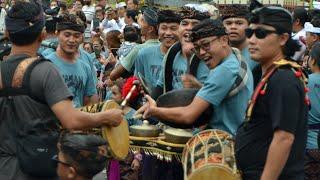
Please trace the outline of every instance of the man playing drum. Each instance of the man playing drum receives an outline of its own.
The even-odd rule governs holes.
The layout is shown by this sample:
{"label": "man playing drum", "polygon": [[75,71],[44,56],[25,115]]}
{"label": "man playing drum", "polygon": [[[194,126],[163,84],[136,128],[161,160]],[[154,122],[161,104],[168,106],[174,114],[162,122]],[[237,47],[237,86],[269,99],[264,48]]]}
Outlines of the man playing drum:
{"label": "man playing drum", "polygon": [[260,63],[262,71],[253,73],[256,87],[248,108],[245,122],[241,125],[237,132],[235,149],[237,163],[238,167],[242,172],[243,179],[250,179],[273,180],[279,179],[292,180],[300,180],[304,179],[304,160],[307,132],[307,115],[309,100],[305,93],[309,90],[305,86],[304,77],[300,66],[292,61],[285,60],[290,58],[299,48],[298,43],[291,38],[292,28],[292,15],[286,10],[279,7],[263,7],[253,11],[250,27],[246,30],[246,35],[249,39],[249,50],[251,58]]}
{"label": "man playing drum", "polygon": [[0,92],[0,121],[0,179],[15,179],[19,180],[30,179],[56,179],[55,169],[50,166],[51,157],[58,152],[56,145],[58,141],[59,127],[60,123],[63,128],[72,129],[83,129],[104,126],[118,126],[122,119],[122,110],[114,110],[93,114],[77,111],[72,104],[72,96],[59,73],[51,63],[43,59],[39,59],[36,55],[37,50],[40,46],[41,41],[45,38],[45,33],[43,29],[45,23],[40,3],[34,2],[21,2],[19,1],[11,8],[6,17],[6,32],[12,43],[12,50],[6,61],[1,63]]}
{"label": "man playing drum", "polygon": [[[234,135],[239,125],[242,123],[246,105],[252,93],[253,83],[252,75],[238,49],[232,49],[228,43],[228,37],[225,29],[221,21],[208,19],[203,21],[192,29],[191,37],[193,42],[196,55],[205,62],[207,66],[211,69],[207,79],[203,86],[198,92],[190,105],[183,107],[165,108],[157,107],[156,102],[149,96],[147,96],[148,102],[139,112],[144,112],[144,118],[154,116],[166,121],[183,124],[193,124],[201,114],[203,112],[212,104],[214,109],[214,112],[208,124],[208,128],[212,128],[224,130]],[[239,70],[247,72],[242,77],[239,77]],[[240,85],[236,85],[236,79],[243,83]],[[240,68],[240,64],[243,65],[244,69]],[[239,88],[232,89],[235,85]],[[234,92],[234,94],[230,95],[230,91]]]}

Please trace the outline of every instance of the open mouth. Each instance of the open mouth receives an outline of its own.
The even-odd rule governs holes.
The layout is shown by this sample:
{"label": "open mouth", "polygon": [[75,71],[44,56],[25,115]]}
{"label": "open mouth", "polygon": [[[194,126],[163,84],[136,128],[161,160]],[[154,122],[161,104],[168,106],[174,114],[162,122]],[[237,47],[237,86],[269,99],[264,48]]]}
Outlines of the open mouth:
{"label": "open mouth", "polygon": [[211,57],[209,55],[208,57],[204,57],[203,60],[206,64],[210,62],[209,61],[211,60]]}
{"label": "open mouth", "polygon": [[184,35],[183,33],[184,40],[187,42],[191,42],[191,33],[185,33]]}

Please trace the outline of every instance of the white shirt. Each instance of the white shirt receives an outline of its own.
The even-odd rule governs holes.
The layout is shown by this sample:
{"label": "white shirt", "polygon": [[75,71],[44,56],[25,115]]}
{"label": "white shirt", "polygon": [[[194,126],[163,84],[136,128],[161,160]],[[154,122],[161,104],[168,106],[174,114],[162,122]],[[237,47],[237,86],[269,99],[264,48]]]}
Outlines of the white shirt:
{"label": "white shirt", "polygon": [[304,54],[306,50],[305,40],[306,38],[306,33],[304,29],[303,29],[298,32],[294,34],[293,32],[292,34],[292,38],[293,40],[297,40],[299,43],[301,47],[299,51],[296,51],[293,57],[292,58],[292,59],[297,61],[301,61],[304,59],[302,59]]}
{"label": "white shirt", "polygon": [[86,17],[86,21],[90,21],[90,23],[93,19],[95,15],[95,8],[94,6],[90,6],[86,5],[82,7],[82,10]]}
{"label": "white shirt", "polygon": [[[139,24],[138,24],[134,22],[132,25],[133,26],[139,29],[140,29],[140,28]],[[128,25],[126,24],[124,24],[121,28],[121,32],[123,32],[124,28]]]}
{"label": "white shirt", "polygon": [[103,29],[103,33],[106,34],[110,31],[112,30],[116,30],[120,31],[120,27],[119,29],[118,25],[114,19],[110,20],[109,20],[105,18],[102,22],[101,25]]}

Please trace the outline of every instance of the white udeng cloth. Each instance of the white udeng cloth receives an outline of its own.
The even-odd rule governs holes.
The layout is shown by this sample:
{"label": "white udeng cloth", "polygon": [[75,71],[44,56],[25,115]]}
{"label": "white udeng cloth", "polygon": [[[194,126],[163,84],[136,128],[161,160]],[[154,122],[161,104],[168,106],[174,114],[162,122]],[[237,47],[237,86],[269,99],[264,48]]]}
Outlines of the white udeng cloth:
{"label": "white udeng cloth", "polygon": [[320,27],[314,27],[310,22],[306,22],[304,25],[304,28],[306,32],[314,33],[319,34],[320,34]]}

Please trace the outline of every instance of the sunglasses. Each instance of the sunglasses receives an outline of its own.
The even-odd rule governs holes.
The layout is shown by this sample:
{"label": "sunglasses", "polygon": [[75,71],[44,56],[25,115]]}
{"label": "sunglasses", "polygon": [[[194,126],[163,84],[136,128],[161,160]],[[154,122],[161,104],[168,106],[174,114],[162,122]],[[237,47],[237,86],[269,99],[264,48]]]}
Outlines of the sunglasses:
{"label": "sunglasses", "polygon": [[54,167],[57,167],[58,163],[60,163],[66,166],[73,166],[71,164],[64,162],[63,162],[58,159],[58,155],[54,155],[51,159],[53,163]]}
{"label": "sunglasses", "polygon": [[261,28],[254,29],[248,28],[246,29],[245,30],[245,34],[247,38],[251,38],[253,35],[254,33],[255,35],[258,39],[263,39],[268,35],[274,33],[278,33],[277,31],[273,30],[268,30]]}

